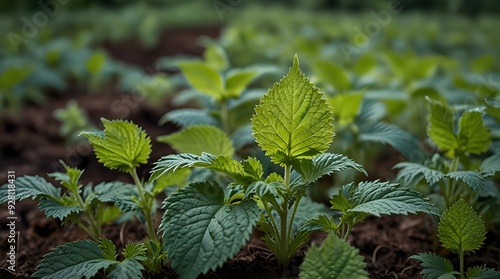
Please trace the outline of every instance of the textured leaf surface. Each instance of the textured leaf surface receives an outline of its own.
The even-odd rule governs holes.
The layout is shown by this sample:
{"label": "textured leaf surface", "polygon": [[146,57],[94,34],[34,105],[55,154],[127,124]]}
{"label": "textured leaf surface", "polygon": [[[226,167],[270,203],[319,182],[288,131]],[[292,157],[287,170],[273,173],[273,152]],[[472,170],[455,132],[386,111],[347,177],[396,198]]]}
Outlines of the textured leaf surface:
{"label": "textured leaf surface", "polygon": [[496,279],[500,278],[500,272],[493,270],[495,269],[487,268],[476,267],[472,267],[467,270],[466,273],[466,278],[469,279]]}
{"label": "textured leaf surface", "polygon": [[56,218],[62,220],[66,217],[72,213],[77,213],[82,211],[81,207],[75,206],[68,206],[59,204],[58,202],[50,198],[43,198],[39,203],[38,207],[41,210],[45,213],[47,217],[51,217]]}
{"label": "textured leaf surface", "polygon": [[45,256],[33,275],[36,278],[50,279],[71,278],[91,278],[100,270],[108,267],[116,263],[115,261],[104,259],[104,255],[96,242],[89,240],[83,240],[65,244],[56,248]]}
{"label": "textured leaf surface", "polygon": [[[23,176],[16,178],[15,184],[15,196],[16,200],[22,200],[28,198],[34,199],[40,196],[45,196],[60,197],[60,189],[55,187],[50,183],[43,178],[38,176]],[[0,203],[5,203],[8,199],[8,184],[4,184],[0,189],[1,196],[0,197]]]}
{"label": "textured leaf surface", "polygon": [[138,205],[132,199],[133,195],[134,196],[138,197],[137,186],[133,184],[128,184],[117,181],[112,182],[103,182],[99,184],[94,187],[93,192],[95,196],[99,201],[104,202],[111,202],[119,206],[120,210],[123,212],[135,211],[138,209]]}
{"label": "textured leaf surface", "polygon": [[170,144],[176,150],[181,153],[189,153],[199,155],[203,152],[206,152],[215,155],[219,155],[230,156],[234,155],[234,148],[231,141],[223,131],[215,126],[201,125],[197,125],[193,126],[190,126],[178,132],[165,136],[158,137],[158,141]]}
{"label": "textured leaf surface", "polygon": [[481,173],[482,176],[486,177],[495,175],[496,172],[500,171],[500,154],[495,154],[485,159],[481,164],[479,169]]}
{"label": "textured leaf surface", "polygon": [[473,171],[455,171],[457,172],[453,172],[446,174],[446,176],[452,179],[458,180],[462,180],[463,181],[476,192],[480,192],[483,190],[484,186],[484,179],[480,174],[480,173]]}
{"label": "textured leaf surface", "polygon": [[258,144],[274,162],[283,165],[291,164],[292,160],[310,158],[323,152],[328,148],[333,138],[333,114],[323,95],[304,75],[299,68],[298,59],[296,56],[288,74],[280,82],[276,83],[262,99],[255,109],[256,113],[252,119],[254,135]]}
{"label": "textured leaf surface", "polygon": [[404,185],[409,185],[423,178],[431,185],[436,183],[441,180],[445,176],[442,172],[428,168],[422,165],[416,163],[406,162],[400,162],[393,167],[396,169],[400,169],[397,176],[397,180],[402,181]]}
{"label": "textured leaf surface", "polygon": [[180,126],[185,127],[193,125],[205,125],[220,126],[220,122],[215,118],[205,111],[197,109],[176,109],[165,114],[159,119],[159,124],[162,125],[170,121]]}
{"label": "textured leaf surface", "polygon": [[144,269],[143,265],[137,261],[132,259],[133,260],[126,260],[116,263],[113,267],[113,268],[109,274],[107,274],[106,279],[136,279],[141,278],[143,277],[142,272]]}
{"label": "textured leaf surface", "polygon": [[433,253],[419,253],[419,254],[411,256],[410,259],[415,259],[421,261],[421,265],[423,268],[422,274],[424,279],[433,279],[438,278],[447,279],[455,279],[455,275],[453,271],[453,266],[451,262],[447,259],[439,256]]}
{"label": "textured leaf surface", "polygon": [[130,171],[141,164],[147,163],[151,150],[151,142],[149,137],[143,129],[131,122],[120,120],[115,120],[111,121],[101,118],[104,127],[104,131],[96,132],[83,132],[80,134],[87,138],[93,147],[99,161],[107,167],[111,169],[117,169],[124,172]]}
{"label": "textured leaf surface", "polygon": [[446,151],[458,149],[459,145],[458,139],[456,138],[455,133],[453,127],[453,123],[454,119],[452,110],[447,106],[439,102],[433,100],[429,98],[427,98],[430,104],[430,108],[431,112],[429,118],[429,123],[428,134],[436,145],[442,150]]}
{"label": "textured leaf surface", "polygon": [[457,253],[461,251],[471,251],[479,249],[483,243],[486,233],[483,221],[473,209],[462,199],[461,199],[444,212],[443,216],[438,226],[438,236],[440,240],[445,248]]}
{"label": "textured leaf surface", "polygon": [[[362,166],[350,159],[346,156],[339,154],[326,153],[315,157],[311,159],[305,159],[294,162],[293,166],[296,173],[292,173],[292,184],[297,183],[301,179],[302,184],[308,184],[314,182],[323,176],[348,169],[353,169],[357,170],[366,174],[366,173]],[[296,175],[300,173],[300,177]]]}
{"label": "textured leaf surface", "polygon": [[465,111],[459,120],[459,133],[458,138],[460,143],[461,151],[470,153],[475,154],[480,154],[486,152],[491,144],[490,138],[490,134],[488,128],[484,124],[482,118],[484,112],[478,111]]}
{"label": "textured leaf surface", "polygon": [[224,90],[223,86],[223,82],[222,78],[218,72],[213,68],[200,61],[187,61],[178,63],[178,65],[188,81],[193,88],[200,92],[211,96],[217,99],[221,98]]}
{"label": "textured leaf surface", "polygon": [[422,195],[418,192],[407,188],[401,187],[397,184],[386,182],[381,182],[377,180],[372,182],[362,182],[355,188],[353,197],[346,197],[350,202],[352,208],[347,211],[354,212],[362,212],[378,216],[385,214],[405,214],[422,212],[438,216],[441,214],[438,209],[427,201],[423,199]]}
{"label": "textured leaf surface", "polygon": [[351,246],[346,242],[338,238],[335,234],[330,233],[321,246],[322,247],[312,246],[308,252],[300,268],[301,270],[299,278],[304,279],[333,278],[350,278],[354,279],[359,278],[368,278],[368,273],[364,268],[366,264],[363,257],[359,253],[357,249]]}
{"label": "textured leaf surface", "polygon": [[165,248],[172,266],[182,278],[196,278],[199,274],[207,272],[221,266],[228,259],[236,254],[249,238],[252,230],[260,215],[260,211],[254,201],[247,200],[237,204],[226,204],[224,200],[224,193],[222,187],[206,182],[191,184],[168,197],[164,203],[165,212],[161,226],[165,243]]}

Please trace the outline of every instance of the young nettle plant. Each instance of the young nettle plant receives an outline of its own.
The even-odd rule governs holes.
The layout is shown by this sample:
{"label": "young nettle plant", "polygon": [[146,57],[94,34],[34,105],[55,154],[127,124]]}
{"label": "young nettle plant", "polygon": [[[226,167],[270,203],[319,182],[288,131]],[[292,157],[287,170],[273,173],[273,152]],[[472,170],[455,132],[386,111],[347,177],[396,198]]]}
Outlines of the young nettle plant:
{"label": "young nettle plant", "polygon": [[436,254],[432,253],[420,253],[411,257],[409,257],[421,261],[421,265],[424,269],[421,274],[426,278],[455,278],[459,275],[459,278],[476,279],[499,278],[500,273],[492,269],[478,266],[470,267],[465,272],[464,255],[479,249],[486,238],[485,236],[486,232],[484,224],[480,217],[462,198],[444,212],[444,213],[438,225],[438,237],[444,248],[459,255],[459,272],[455,271],[451,261]]}
{"label": "young nettle plant", "polygon": [[[284,168],[283,175],[272,173],[265,177],[261,161],[251,157],[239,162],[216,148],[221,145],[209,146],[209,150],[218,150],[217,154],[203,152],[199,155],[186,153],[166,156],[160,159],[153,168],[152,179],[157,179],[164,175],[186,168],[204,168],[227,175],[233,181],[226,186],[209,181],[202,181],[190,184],[169,196],[163,204],[165,212],[160,228],[163,232],[164,245],[172,265],[182,278],[196,278],[199,274],[222,265],[224,261],[236,254],[248,238],[254,225],[264,232],[264,241],[273,252],[282,271],[285,271],[296,252],[306,241],[309,233],[322,228],[307,223],[297,224],[297,218],[308,187],[322,176],[347,169],[353,169],[364,172],[362,166],[340,154],[324,153],[328,148],[334,136],[332,111],[323,95],[299,70],[298,60],[296,56],[288,74],[279,82],[275,84],[261,100],[252,119],[252,128],[256,141],[272,162]],[[425,203],[415,192],[412,197],[407,199],[403,196],[401,203],[409,203],[401,209],[392,209],[396,213],[418,211],[433,212],[429,206],[414,207],[411,198],[418,202]],[[364,212],[375,205],[366,202]],[[394,194],[386,193],[388,201],[399,193]],[[379,209],[380,215],[386,211]],[[373,189],[379,185],[375,183]]]}

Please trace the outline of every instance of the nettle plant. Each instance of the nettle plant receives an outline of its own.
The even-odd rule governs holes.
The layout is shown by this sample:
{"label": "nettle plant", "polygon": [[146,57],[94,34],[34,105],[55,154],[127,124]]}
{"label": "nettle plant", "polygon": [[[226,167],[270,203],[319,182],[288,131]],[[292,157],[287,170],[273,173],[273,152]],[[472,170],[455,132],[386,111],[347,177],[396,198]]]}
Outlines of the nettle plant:
{"label": "nettle plant", "polygon": [[411,257],[409,257],[421,261],[421,266],[424,268],[421,274],[426,278],[449,278],[453,279],[459,276],[459,278],[476,279],[499,278],[500,273],[492,269],[478,266],[470,267],[465,271],[464,255],[479,249],[482,245],[485,239],[486,230],[483,221],[479,216],[462,198],[445,211],[438,225],[438,237],[444,248],[459,255],[459,272],[455,271],[451,261],[434,253],[420,253]]}
{"label": "nettle plant", "polygon": [[477,108],[454,109],[445,104],[428,98],[430,109],[428,132],[429,137],[443,155],[437,153],[431,158],[422,164],[407,162],[399,163],[394,167],[400,169],[397,179],[406,185],[417,185],[425,178],[424,188],[420,189],[430,195],[440,205],[442,210],[448,208],[454,203],[462,198],[479,211],[480,215],[486,218],[487,224],[494,220],[494,214],[490,213],[498,207],[500,195],[494,184],[489,178],[495,175],[500,169],[500,157],[497,153],[485,158],[491,145],[490,132],[483,120],[484,111],[481,107]]}
{"label": "nettle plant", "polygon": [[[252,157],[239,161],[224,153],[223,142],[215,146],[207,145],[210,150],[220,150],[215,154],[203,152],[199,155],[187,153],[167,155],[158,161],[153,169],[151,179],[154,180],[186,168],[205,168],[227,176],[224,186],[212,180],[194,182],[170,195],[163,203],[164,214],[160,228],[163,233],[163,243],[170,262],[182,278],[194,278],[218,267],[238,252],[248,239],[255,224],[264,234],[263,240],[275,256],[280,268],[284,272],[297,251],[306,241],[311,232],[334,227],[336,232],[341,228],[341,235],[345,240],[353,225],[369,215],[416,212],[439,213],[433,206],[429,204],[415,191],[400,188],[393,184],[378,182],[368,182],[356,187],[351,183],[338,199],[340,203],[335,206],[347,216],[339,226],[328,216],[313,218],[309,221],[299,219],[302,201],[308,200],[306,193],[309,185],[323,176],[348,169],[353,169],[364,172],[363,167],[341,154],[325,153],[334,137],[333,113],[322,93],[300,71],[296,56],[288,74],[271,88],[256,107],[251,122],[255,140],[272,162],[283,168],[283,174],[271,173],[265,177],[262,162]],[[352,257],[352,261],[342,261],[324,268],[325,274],[335,274],[349,269],[351,263],[360,268],[359,274],[366,274],[358,257]],[[346,246],[336,235],[329,240],[326,247]],[[356,249],[339,248],[338,253],[352,253]],[[325,263],[332,260],[319,252]],[[306,265],[305,270],[313,271]]]}
{"label": "nettle plant", "polygon": [[[21,200],[29,197],[39,199],[39,208],[49,217],[57,218],[66,223],[75,223],[89,234],[92,240],[85,240],[68,243],[58,247],[44,257],[33,276],[37,278],[89,278],[101,271],[106,278],[141,278],[144,270],[149,273],[158,273],[167,259],[153,221],[156,210],[156,196],[177,181],[174,175],[158,180],[153,184],[140,179],[136,169],[147,162],[151,152],[151,140],[143,129],[128,121],[102,119],[104,131],[80,133],[89,140],[100,162],[110,169],[129,173],[135,184],[128,184],[120,182],[111,182],[101,183],[95,186],[89,185],[84,186],[78,182],[83,171],[63,165],[66,173],[57,172],[49,175],[62,182],[60,183],[66,190],[62,195],[60,190],[39,176],[22,176],[16,182],[16,199]],[[143,243],[129,243],[121,253],[123,260],[118,260],[115,244],[104,238],[101,233],[102,226],[113,221],[129,221],[128,216],[136,216],[145,226],[147,237]],[[7,191],[7,185],[3,185],[1,191]],[[2,198],[0,202],[5,202],[7,198]]]}

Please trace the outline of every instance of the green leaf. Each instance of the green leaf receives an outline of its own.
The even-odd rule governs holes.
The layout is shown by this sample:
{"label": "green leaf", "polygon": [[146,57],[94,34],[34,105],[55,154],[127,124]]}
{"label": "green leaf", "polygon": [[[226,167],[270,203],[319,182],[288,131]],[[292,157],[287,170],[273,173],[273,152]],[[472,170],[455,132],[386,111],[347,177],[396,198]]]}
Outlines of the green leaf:
{"label": "green leaf", "polygon": [[226,91],[225,93],[226,97],[236,97],[240,96],[241,92],[247,87],[249,83],[259,75],[259,71],[252,69],[241,69],[237,70],[233,70],[228,73],[226,77],[225,85]]}
{"label": "green leaf", "polygon": [[94,187],[93,192],[94,196],[101,202],[108,203],[106,202],[111,202],[119,206],[120,210],[123,212],[137,211],[138,207],[137,203],[131,197],[138,197],[137,186],[133,184],[128,184],[117,181],[113,182],[104,182],[100,183]]}
{"label": "green leaf", "polygon": [[117,169],[124,172],[130,172],[136,167],[147,162],[151,152],[151,142],[149,137],[143,129],[131,122],[120,120],[113,120],[111,121],[101,118],[104,127],[104,131],[94,132],[83,132],[80,134],[87,138],[93,147],[99,161],[107,167],[111,169]]}
{"label": "green leaf", "polygon": [[69,215],[73,213],[78,213],[83,211],[83,209],[78,206],[69,206],[58,203],[57,201],[51,198],[42,198],[40,201],[38,206],[40,210],[42,210],[48,218],[49,217],[57,218],[61,220],[62,220]]}
{"label": "green leaf", "polygon": [[479,169],[480,172],[483,177],[487,177],[495,175],[496,172],[500,171],[500,154],[494,154],[483,161],[480,166]]}
{"label": "green leaf", "polygon": [[351,88],[351,83],[348,75],[346,71],[339,66],[331,62],[327,61],[317,61],[311,65],[317,76],[320,81],[325,82],[333,86],[337,90],[345,90]]}
{"label": "green leaf", "polygon": [[431,112],[429,118],[429,125],[427,133],[438,147],[440,149],[444,151],[450,151],[449,155],[453,157],[455,149],[456,151],[459,147],[459,143],[454,131],[453,126],[454,117],[453,116],[453,111],[447,106],[439,102],[433,100],[427,97],[427,99],[430,104],[430,108]]}
{"label": "green leaf", "polygon": [[453,271],[453,266],[451,262],[447,259],[439,256],[433,253],[419,253],[419,254],[411,256],[410,259],[415,259],[421,261],[421,265],[423,268],[422,274],[424,279],[433,279],[437,278],[448,279],[455,279],[456,272]]}
{"label": "green leaf", "polygon": [[323,215],[318,215],[306,221],[300,230],[313,231],[321,231],[319,230],[326,232],[337,232],[338,228],[338,226],[335,222],[333,216],[327,217],[329,216]]}
{"label": "green leaf", "polygon": [[444,247],[456,253],[478,250],[484,242],[486,233],[483,221],[473,209],[462,199],[461,199],[444,212],[438,226],[438,236]]}
{"label": "green leaf", "polygon": [[463,181],[477,193],[481,193],[484,187],[484,180],[483,175],[482,177],[480,173],[473,171],[455,171],[457,172],[453,172],[446,174],[446,177],[448,177],[452,179],[459,180],[459,179]]}
{"label": "green leaf", "polygon": [[[43,178],[39,176],[23,176],[17,178],[15,182],[15,199],[19,201],[27,198],[31,198],[33,199],[41,197],[60,198],[60,189],[55,187],[50,183]],[[9,199],[9,184],[4,184],[0,189],[0,203],[6,203]]]}
{"label": "green leaf", "polygon": [[402,162],[397,164],[392,168],[396,169],[400,169],[397,175],[397,180],[403,182],[401,183],[405,185],[409,185],[416,181],[418,181],[425,178],[428,184],[432,185],[444,178],[445,174],[439,171],[428,168],[422,165],[416,163],[406,162]]}
{"label": "green leaf", "polygon": [[347,211],[352,212],[362,212],[374,215],[378,217],[384,214],[401,214],[405,215],[411,213],[415,214],[418,212],[422,212],[438,216],[440,216],[440,211],[421,196],[423,195],[416,191],[407,188],[401,187],[397,184],[386,182],[381,182],[377,180],[370,182],[362,182],[355,188],[353,197],[347,197],[353,207]]}
{"label": "green leaf", "polygon": [[341,125],[348,125],[354,121],[361,108],[361,105],[364,97],[364,93],[348,93],[346,94],[339,94],[332,97],[328,98],[328,102],[332,109],[332,111],[336,120]]}
{"label": "green leaf", "polygon": [[103,52],[99,51],[98,51],[94,53],[93,53],[91,57],[86,61],[85,66],[85,67],[91,74],[96,75],[100,73],[106,61],[106,56]]}
{"label": "green leaf", "polygon": [[159,125],[162,125],[170,121],[182,127],[185,127],[193,125],[205,125],[220,126],[220,122],[215,118],[205,111],[198,109],[176,109],[165,114],[161,117],[159,121]]}
{"label": "green leaf", "polygon": [[33,69],[31,66],[14,66],[16,67],[11,67],[9,68],[0,75],[0,90],[8,90],[22,82],[24,80],[32,73]]}
{"label": "green leaf", "polygon": [[147,249],[143,243],[129,243],[131,244],[127,244],[122,253],[125,258],[125,259],[130,260],[144,261],[147,259],[146,256]]}
{"label": "green leaf", "polygon": [[282,182],[276,182],[268,183],[261,181],[257,181],[252,183],[247,187],[247,188],[245,192],[245,197],[250,197],[254,195],[256,195],[261,198],[264,198],[275,199],[279,196],[279,192],[282,192],[286,190],[286,188],[283,184]]}
{"label": "green leaf", "polygon": [[467,269],[466,274],[466,278],[469,279],[495,279],[500,278],[500,272],[498,272],[493,269],[488,268],[484,268],[476,266],[477,267],[472,267]]}
{"label": "green leaf", "polygon": [[[294,169],[292,173],[292,184],[297,184],[300,178],[302,184],[308,184],[314,182],[323,176],[348,169],[354,169],[366,174],[366,173],[362,166],[345,156],[340,154],[325,153],[315,157],[312,159],[304,159],[295,161],[293,165]],[[296,173],[300,174],[299,178]]]}
{"label": "green leaf", "polygon": [[45,255],[32,277],[37,278],[49,279],[72,278],[91,278],[97,274],[100,270],[105,269],[114,264],[116,262],[104,258],[103,252],[98,246],[96,242],[89,240],[82,240],[69,243],[57,247],[51,252]]}
{"label": "green leaf", "polygon": [[459,120],[459,132],[458,137],[460,144],[460,148],[461,152],[465,152],[475,154],[481,154],[487,151],[491,144],[490,135],[488,128],[484,124],[482,118],[483,112],[479,111],[465,111]]}
{"label": "green leaf", "polygon": [[235,151],[231,141],[222,130],[214,126],[200,125],[190,126],[178,132],[165,136],[158,137],[157,141],[169,144],[180,153],[189,153],[199,155],[203,152],[205,152],[216,155],[233,156]]}
{"label": "green leaf", "polygon": [[321,247],[313,246],[310,248],[300,268],[301,272],[298,278],[305,279],[330,278],[368,278],[368,274],[365,268],[366,264],[363,257],[359,253],[357,249],[351,246],[346,242],[338,238],[335,234],[331,233],[324,241]]}
{"label": "green leaf", "polygon": [[103,257],[106,259],[110,260],[115,261],[117,256],[116,252],[116,248],[114,244],[111,240],[104,238],[100,238],[98,244],[99,249],[101,249],[103,253]]}
{"label": "green leaf", "polygon": [[238,204],[226,204],[224,200],[224,191],[220,186],[205,182],[191,184],[168,197],[164,203],[163,209],[166,209],[161,225],[165,247],[172,267],[177,271],[181,278],[196,278],[199,274],[207,272],[221,266],[228,259],[236,254],[249,238],[253,227],[260,216],[260,211],[253,200],[245,200]]}
{"label": "green leaf", "polygon": [[216,99],[220,99],[223,97],[224,89],[223,81],[221,75],[217,71],[217,70],[207,65],[203,62],[197,61],[187,61],[178,63],[178,65],[188,81],[193,88],[202,93],[206,94],[215,98]]}
{"label": "green leaf", "polygon": [[203,57],[206,63],[206,64],[219,71],[225,70],[229,65],[227,56],[225,52],[221,47],[216,44],[211,43],[207,46],[203,54]]}
{"label": "green leaf", "polygon": [[264,173],[263,167],[260,161],[254,157],[250,157],[245,160],[242,163],[244,171],[249,175],[250,175],[256,180],[260,180],[262,177]]}
{"label": "green leaf", "polygon": [[143,278],[142,270],[144,270],[144,266],[136,260],[129,260],[127,259],[114,265],[112,270],[107,274],[106,279],[134,279]]}
{"label": "green leaf", "polygon": [[293,65],[287,75],[279,82],[275,84],[261,100],[255,109],[256,114],[252,118],[254,136],[259,145],[274,162],[283,166],[290,165],[294,160],[310,158],[323,152],[328,148],[333,139],[333,134],[332,113],[323,95],[304,75],[299,68],[298,58],[295,56]]}

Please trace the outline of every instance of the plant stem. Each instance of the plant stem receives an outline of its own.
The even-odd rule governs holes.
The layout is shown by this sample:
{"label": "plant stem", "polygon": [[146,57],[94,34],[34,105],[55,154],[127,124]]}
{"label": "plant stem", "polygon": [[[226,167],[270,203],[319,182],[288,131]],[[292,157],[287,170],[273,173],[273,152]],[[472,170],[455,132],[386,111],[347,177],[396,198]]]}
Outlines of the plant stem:
{"label": "plant stem", "polygon": [[151,211],[152,211],[152,201],[146,200],[146,198],[142,190],[143,186],[143,185],[139,178],[135,167],[130,173],[137,187],[140,198],[140,200],[142,207],[143,214],[145,215],[146,221],[146,230],[149,238],[155,242],[159,242],[159,240],[154,228]]}
{"label": "plant stem", "polygon": [[221,125],[224,132],[228,135],[230,135],[230,129],[229,120],[227,103],[225,99],[222,99],[220,102],[221,121]]}
{"label": "plant stem", "polygon": [[292,236],[293,222],[294,219],[298,208],[299,203],[302,197],[303,196],[298,196],[300,197],[297,197],[294,203],[294,207],[292,213],[290,221],[288,225],[288,239],[291,239]]}
{"label": "plant stem", "polygon": [[289,261],[288,257],[289,241],[287,229],[288,225],[288,202],[289,198],[288,194],[290,185],[291,165],[286,165],[284,175],[284,184],[287,189],[287,193],[286,193],[282,202],[281,210],[279,210],[280,218],[280,232],[281,236],[279,240],[280,253],[283,253],[279,257],[279,261],[282,265],[282,272],[284,273],[288,266]]}
{"label": "plant stem", "polygon": [[464,273],[464,252],[462,251],[459,252],[460,268],[460,272],[461,278],[465,278]]}
{"label": "plant stem", "polygon": [[85,224],[79,222],[80,227],[84,229],[90,236],[93,240],[97,241],[100,237],[101,234],[100,225],[94,222],[94,218],[91,212],[90,212],[86,209],[85,204],[78,192],[78,187],[76,187],[76,191],[72,193],[75,195],[80,206],[84,211],[86,218],[87,216],[88,224],[90,225],[90,229],[86,228]]}

